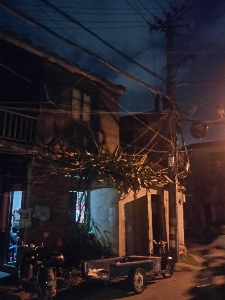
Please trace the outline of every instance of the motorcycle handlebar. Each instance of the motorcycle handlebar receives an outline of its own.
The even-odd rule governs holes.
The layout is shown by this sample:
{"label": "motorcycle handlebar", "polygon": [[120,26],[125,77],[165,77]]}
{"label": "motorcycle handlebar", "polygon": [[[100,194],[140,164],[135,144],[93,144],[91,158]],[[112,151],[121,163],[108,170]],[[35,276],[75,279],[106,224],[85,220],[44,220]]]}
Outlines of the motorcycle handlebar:
{"label": "motorcycle handlebar", "polygon": [[[44,247],[44,243],[46,239],[49,235],[49,234],[48,232],[44,232],[44,239],[41,244],[41,245],[36,246],[36,243],[33,244],[35,244],[35,248],[33,249],[37,250],[38,248],[42,248]],[[22,244],[21,246],[24,247],[28,247],[29,249],[29,243],[28,245],[23,243],[25,242],[19,237],[18,232],[17,235],[18,240],[20,240]]]}
{"label": "motorcycle handlebar", "polygon": [[154,240],[152,240],[154,243],[160,245],[160,244],[165,245],[168,243],[166,241],[162,241],[162,240],[158,242]]}
{"label": "motorcycle handlebar", "polygon": [[[18,235],[18,239],[21,241],[21,245],[19,247],[29,248],[29,244],[25,244],[21,238],[20,239]],[[44,248],[44,245],[42,241],[41,245],[38,245],[34,247],[34,250],[37,250],[39,248]]]}
{"label": "motorcycle handlebar", "polygon": [[23,243],[20,245],[16,247],[19,247],[28,248],[28,245]]}

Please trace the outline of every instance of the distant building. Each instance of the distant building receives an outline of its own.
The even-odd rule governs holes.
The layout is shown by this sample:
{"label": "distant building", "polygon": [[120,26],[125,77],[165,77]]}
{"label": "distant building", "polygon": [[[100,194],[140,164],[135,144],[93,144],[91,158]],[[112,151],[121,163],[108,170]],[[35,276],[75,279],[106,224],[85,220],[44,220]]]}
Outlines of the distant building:
{"label": "distant building", "polygon": [[225,222],[225,196],[224,192],[225,184],[225,141],[216,141],[212,142],[206,142],[193,144],[188,146],[188,150],[190,154],[190,175],[185,179],[187,191],[186,202],[184,206],[184,212],[186,228],[186,232],[190,234],[210,225],[213,221]]}

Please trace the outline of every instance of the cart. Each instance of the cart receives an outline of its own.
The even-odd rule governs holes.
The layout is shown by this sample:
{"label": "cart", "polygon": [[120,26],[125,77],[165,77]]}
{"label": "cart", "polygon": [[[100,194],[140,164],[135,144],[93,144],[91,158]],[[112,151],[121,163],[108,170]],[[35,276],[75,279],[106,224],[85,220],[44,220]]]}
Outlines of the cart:
{"label": "cart", "polygon": [[174,263],[172,257],[165,257],[143,256],[127,256],[123,257],[119,257],[104,259],[84,261],[82,265],[82,277],[87,280],[102,282],[106,285],[115,282],[126,280],[133,291],[138,294],[142,293],[146,287],[147,279],[153,279],[157,277],[155,276],[161,275],[165,278],[169,278],[173,275],[174,269]]}

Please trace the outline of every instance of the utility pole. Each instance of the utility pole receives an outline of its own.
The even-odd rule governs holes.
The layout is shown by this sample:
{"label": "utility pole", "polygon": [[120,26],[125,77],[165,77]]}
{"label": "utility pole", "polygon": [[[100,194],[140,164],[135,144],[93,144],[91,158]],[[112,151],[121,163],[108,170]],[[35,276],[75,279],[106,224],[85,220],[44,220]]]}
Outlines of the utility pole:
{"label": "utility pole", "polygon": [[163,99],[163,109],[168,109],[169,113],[168,117],[167,124],[168,131],[165,133],[170,141],[170,144],[168,148],[168,163],[169,170],[168,174],[172,182],[168,185],[169,193],[169,247],[171,255],[176,263],[179,259],[179,242],[177,218],[177,189],[178,185],[177,170],[177,121],[179,114],[174,96],[174,83],[173,60],[173,41],[174,31],[176,27],[183,27],[186,25],[177,25],[177,21],[181,21],[182,15],[190,8],[185,5],[181,5],[181,7],[178,7],[171,5],[172,12],[165,12],[165,22],[155,17],[156,24],[151,24],[150,29],[155,30],[166,33],[166,41],[167,63],[167,76],[166,93],[169,99]]}

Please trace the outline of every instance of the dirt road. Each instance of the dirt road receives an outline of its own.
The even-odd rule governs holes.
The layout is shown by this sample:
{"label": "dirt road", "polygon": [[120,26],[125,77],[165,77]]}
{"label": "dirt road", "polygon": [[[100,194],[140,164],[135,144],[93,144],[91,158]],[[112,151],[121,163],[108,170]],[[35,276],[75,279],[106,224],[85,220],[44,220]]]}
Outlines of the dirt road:
{"label": "dirt road", "polygon": [[[125,282],[115,283],[108,287],[106,287],[101,284],[86,282],[70,289],[59,291],[57,295],[54,299],[58,300],[122,300],[126,299],[133,300],[160,300],[201,299],[208,300],[206,299],[220,300],[219,296],[215,297],[215,293],[208,288],[202,288],[201,290],[195,286],[199,283],[196,278],[198,271],[191,270],[193,271],[175,272],[171,278],[167,279],[158,278],[153,282],[149,282],[145,291],[141,294],[137,295],[130,291]],[[29,294],[21,293],[17,293],[15,286],[1,286],[0,289],[1,293],[0,300],[29,300]],[[32,299],[37,299],[36,297],[32,297]],[[205,294],[204,298],[201,296]]]}
{"label": "dirt road", "polygon": [[[199,288],[198,285],[204,284],[203,280],[198,278],[202,271],[202,269],[198,268],[190,270],[183,268],[177,270],[172,277],[168,279],[164,279],[160,276],[154,281],[148,282],[147,288],[145,290],[142,294],[136,295],[130,290],[125,282],[111,284],[108,288],[98,283],[85,282],[70,289],[59,290],[54,300],[123,300],[127,299],[132,300],[193,300],[225,300],[225,285],[211,285]],[[23,293],[25,292],[19,293],[14,285],[6,282],[4,283],[0,283],[0,300],[29,300],[29,294]],[[34,295],[31,299],[38,299]]]}

